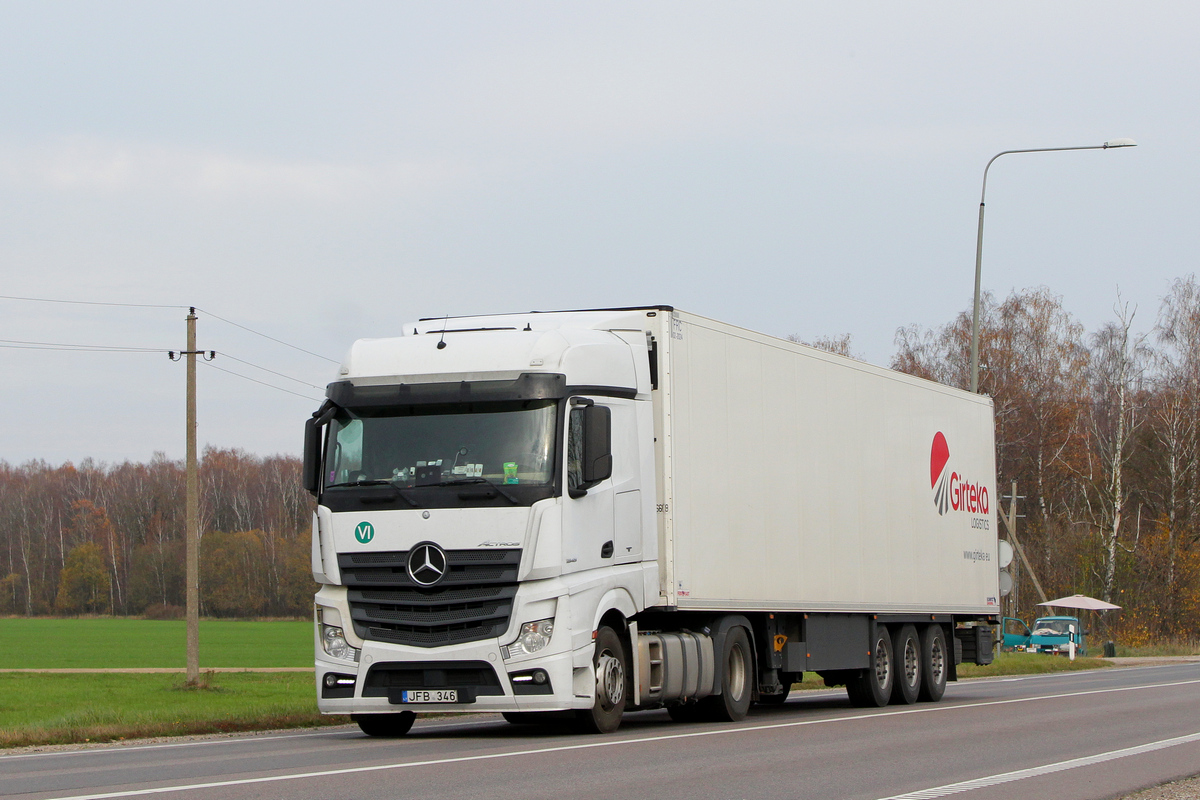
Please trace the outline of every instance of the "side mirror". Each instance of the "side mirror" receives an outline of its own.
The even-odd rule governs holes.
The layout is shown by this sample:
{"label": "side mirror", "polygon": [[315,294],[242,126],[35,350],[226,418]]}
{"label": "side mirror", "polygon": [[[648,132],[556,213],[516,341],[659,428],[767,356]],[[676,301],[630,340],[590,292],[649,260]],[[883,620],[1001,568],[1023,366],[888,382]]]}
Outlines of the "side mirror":
{"label": "side mirror", "polygon": [[588,400],[572,402],[579,403],[570,410],[568,442],[568,495],[575,498],[584,496],[589,489],[612,475],[611,430],[611,412],[609,408],[595,405]]}
{"label": "side mirror", "polygon": [[318,425],[316,418],[311,418],[305,422],[303,460],[303,484],[305,489],[315,497],[318,493],[320,484],[321,456],[321,435],[323,428]]}
{"label": "side mirror", "polygon": [[337,407],[327,400],[326,403],[306,421],[305,425],[302,473],[304,488],[316,497],[319,493],[321,483],[322,437],[324,427],[334,415]]}

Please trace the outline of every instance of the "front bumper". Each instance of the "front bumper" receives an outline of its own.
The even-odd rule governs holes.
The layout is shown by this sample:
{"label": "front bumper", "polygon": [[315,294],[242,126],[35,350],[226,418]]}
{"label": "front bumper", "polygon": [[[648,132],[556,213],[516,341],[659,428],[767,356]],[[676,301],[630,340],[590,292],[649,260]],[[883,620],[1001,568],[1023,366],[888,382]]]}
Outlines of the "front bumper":
{"label": "front bumper", "polygon": [[[316,686],[319,710],[324,714],[383,713],[405,710],[445,713],[543,711],[592,707],[593,696],[575,696],[577,681],[574,654],[566,652],[505,664],[497,641],[488,641],[466,646],[415,652],[410,649],[365,642],[358,664],[327,658],[316,658]],[[457,689],[461,696],[472,698],[472,702],[446,703],[398,703],[402,689]],[[545,670],[550,692],[537,694],[517,694],[530,683],[513,683],[511,676],[527,674],[536,669]],[[355,677],[352,697],[326,697],[325,678],[329,674]],[[482,671],[483,666],[495,671],[494,685],[475,679],[463,680],[459,675]],[[411,680],[407,686],[402,676],[424,673],[424,680]],[[586,685],[586,675],[579,675],[579,684]],[[590,672],[590,659],[583,670]]]}
{"label": "front bumper", "polygon": [[[318,708],[324,714],[394,713],[403,710],[444,713],[521,712],[587,709],[594,704],[595,684],[591,645],[576,651],[570,650],[571,636],[565,625],[558,626],[547,647],[535,654],[506,659],[501,643],[513,641],[522,622],[547,616],[547,602],[552,602],[550,614],[561,620],[569,619],[568,596],[544,597],[516,603],[510,631],[500,638],[432,648],[424,648],[358,639],[350,625],[343,625],[349,644],[360,649],[357,662],[333,658],[323,650],[320,640],[320,614],[317,619],[315,677]],[[456,689],[463,703],[402,703],[403,690],[431,690]],[[337,587],[324,587],[317,597],[318,607],[335,610],[342,620],[350,621],[349,609],[345,604],[345,592]],[[534,684],[532,680],[513,682],[513,677],[531,676],[537,670],[544,671],[545,683]],[[325,686],[330,674],[334,687]]]}

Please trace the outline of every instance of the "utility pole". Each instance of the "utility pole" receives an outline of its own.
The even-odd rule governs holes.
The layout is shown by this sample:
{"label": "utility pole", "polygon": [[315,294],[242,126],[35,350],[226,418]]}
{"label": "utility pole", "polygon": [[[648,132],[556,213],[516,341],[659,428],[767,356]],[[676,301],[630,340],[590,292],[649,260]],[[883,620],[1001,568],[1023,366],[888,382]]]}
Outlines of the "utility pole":
{"label": "utility pole", "polygon": [[1008,514],[1004,513],[1002,504],[1000,511],[1000,518],[1004,524],[1011,542],[1025,567],[1030,573],[1031,579],[1043,603],[1048,599],[1038,579],[1034,570],[1016,536],[1016,515],[1017,483],[1013,481],[1011,487],[1011,493]]}
{"label": "utility pole", "polygon": [[196,395],[196,316],[194,306],[186,319],[187,327],[186,476],[186,585],[187,665],[187,684],[191,686],[197,684],[199,678],[198,651],[199,578],[198,551],[199,535],[198,512],[199,489],[198,485]]}
{"label": "utility pole", "polygon": [[186,491],[185,514],[186,582],[186,681],[189,686],[195,686],[199,680],[198,636],[199,601],[199,490],[196,434],[197,430],[196,407],[196,356],[199,355],[210,361],[215,357],[215,351],[201,351],[196,349],[196,309],[190,306],[186,322],[186,350],[177,354],[173,351],[168,354],[172,361],[186,355]]}

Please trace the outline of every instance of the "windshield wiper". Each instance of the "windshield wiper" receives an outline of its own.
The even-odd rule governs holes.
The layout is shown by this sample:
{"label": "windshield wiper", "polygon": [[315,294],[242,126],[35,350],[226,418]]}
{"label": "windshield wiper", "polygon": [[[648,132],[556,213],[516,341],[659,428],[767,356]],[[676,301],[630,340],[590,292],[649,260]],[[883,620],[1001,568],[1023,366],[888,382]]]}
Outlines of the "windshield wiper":
{"label": "windshield wiper", "polygon": [[514,505],[519,505],[520,501],[508,492],[488,479],[483,477],[469,477],[443,481],[437,484],[439,486],[450,486],[480,484],[485,484],[507,499]]}
{"label": "windshield wiper", "polygon": [[373,479],[357,479],[359,480],[329,484],[324,488],[362,487],[363,486],[394,485],[391,480]]}
{"label": "windshield wiper", "polygon": [[[421,507],[416,502],[401,491],[401,487],[397,487],[392,481],[379,479],[362,479],[354,481],[331,484],[325,488],[353,488],[366,487],[387,486],[394,490],[394,495],[402,499],[412,507],[417,508]],[[394,499],[394,497],[388,497],[387,500]],[[368,498],[362,498],[364,501]]]}

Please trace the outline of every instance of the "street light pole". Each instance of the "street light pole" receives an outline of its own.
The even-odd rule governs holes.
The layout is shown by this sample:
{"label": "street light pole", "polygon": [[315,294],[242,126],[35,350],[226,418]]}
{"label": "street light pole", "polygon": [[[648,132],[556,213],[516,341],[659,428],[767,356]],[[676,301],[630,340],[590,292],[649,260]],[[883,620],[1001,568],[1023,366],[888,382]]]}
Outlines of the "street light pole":
{"label": "street light pole", "polygon": [[981,283],[981,272],[986,184],[988,171],[993,162],[1000,157],[1007,154],[1107,149],[1137,146],[1136,142],[1128,137],[1107,141],[1101,145],[1087,146],[1026,149],[1003,151],[995,155],[988,161],[984,171],[978,222],[973,310],[972,317],[971,360],[971,393],[977,393],[979,380],[979,326]]}

